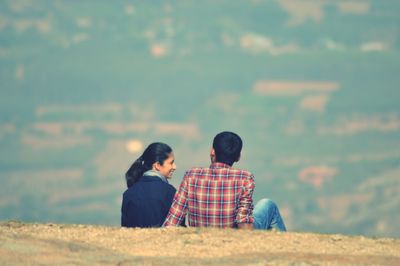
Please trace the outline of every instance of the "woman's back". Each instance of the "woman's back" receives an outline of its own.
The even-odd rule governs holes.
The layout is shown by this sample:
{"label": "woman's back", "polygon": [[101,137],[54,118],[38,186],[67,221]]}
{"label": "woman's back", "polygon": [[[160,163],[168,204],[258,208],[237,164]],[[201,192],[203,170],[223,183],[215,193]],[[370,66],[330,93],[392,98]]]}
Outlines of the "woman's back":
{"label": "woman's back", "polygon": [[124,192],[121,213],[121,225],[125,227],[160,227],[163,223],[165,219],[173,200],[176,190],[173,186],[164,181],[159,176],[151,176],[144,175],[140,179]]}

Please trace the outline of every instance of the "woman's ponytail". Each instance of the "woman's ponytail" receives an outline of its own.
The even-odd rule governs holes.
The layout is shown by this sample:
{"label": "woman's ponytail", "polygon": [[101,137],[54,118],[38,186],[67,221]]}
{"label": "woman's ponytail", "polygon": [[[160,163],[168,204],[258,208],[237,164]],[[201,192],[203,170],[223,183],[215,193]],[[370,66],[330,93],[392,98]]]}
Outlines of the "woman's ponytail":
{"label": "woman's ponytail", "polygon": [[125,177],[127,185],[128,188],[132,186],[135,182],[137,182],[139,178],[143,175],[144,172],[148,170],[144,165],[143,158],[141,155],[132,165],[128,170],[125,175]]}

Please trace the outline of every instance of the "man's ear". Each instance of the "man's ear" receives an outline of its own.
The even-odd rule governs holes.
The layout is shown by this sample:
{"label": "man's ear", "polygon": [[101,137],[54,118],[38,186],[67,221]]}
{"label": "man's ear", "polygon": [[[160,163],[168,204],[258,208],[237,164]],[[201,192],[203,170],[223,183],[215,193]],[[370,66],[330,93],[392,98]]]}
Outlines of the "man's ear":
{"label": "man's ear", "polygon": [[210,152],[210,156],[211,162],[215,162],[216,160],[215,152],[214,148],[211,148]]}
{"label": "man's ear", "polygon": [[240,153],[236,161],[237,162],[239,162],[241,158],[241,154]]}

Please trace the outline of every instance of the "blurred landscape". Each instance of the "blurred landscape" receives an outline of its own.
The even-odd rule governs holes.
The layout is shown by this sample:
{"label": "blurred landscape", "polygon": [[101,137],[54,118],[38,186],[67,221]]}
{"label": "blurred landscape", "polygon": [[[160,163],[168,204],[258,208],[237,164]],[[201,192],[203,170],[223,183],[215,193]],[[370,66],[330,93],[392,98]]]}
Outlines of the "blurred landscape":
{"label": "blurred landscape", "polygon": [[278,202],[289,231],[299,231],[376,236],[400,237],[400,75],[400,1],[341,0],[131,1],[4,0],[0,2],[0,220],[18,219],[23,221],[119,225],[121,197],[125,189],[124,173],[150,142],[159,141],[168,143],[174,150],[178,168],[171,183],[178,186],[186,169],[193,166],[207,166],[212,139],[219,131],[228,130],[238,133],[245,142],[241,160],[235,167],[247,169],[254,173],[256,180],[255,201],[267,196]]}

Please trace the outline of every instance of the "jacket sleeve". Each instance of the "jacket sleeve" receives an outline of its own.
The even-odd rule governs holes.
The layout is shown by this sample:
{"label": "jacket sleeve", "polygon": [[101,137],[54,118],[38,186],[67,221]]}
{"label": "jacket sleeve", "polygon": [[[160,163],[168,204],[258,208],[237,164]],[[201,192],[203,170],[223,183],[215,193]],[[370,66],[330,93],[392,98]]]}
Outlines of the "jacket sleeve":
{"label": "jacket sleeve", "polygon": [[253,194],[255,186],[254,180],[254,176],[252,174],[245,182],[244,184],[242,193],[240,197],[237,212],[236,219],[236,223],[238,224],[242,223],[251,224],[255,221],[254,220],[252,216],[254,206],[253,203]]}
{"label": "jacket sleeve", "polygon": [[175,195],[172,204],[165,221],[163,225],[164,226],[178,226],[182,224],[186,215],[187,209],[188,185],[188,181],[185,173],[185,175],[177,193]]}

